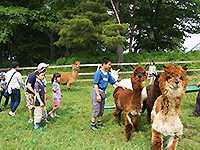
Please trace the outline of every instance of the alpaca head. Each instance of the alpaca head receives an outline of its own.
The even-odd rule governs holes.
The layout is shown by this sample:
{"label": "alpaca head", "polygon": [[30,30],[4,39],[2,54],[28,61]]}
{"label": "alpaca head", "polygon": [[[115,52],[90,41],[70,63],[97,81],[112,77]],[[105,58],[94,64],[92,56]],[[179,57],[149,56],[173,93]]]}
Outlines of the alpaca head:
{"label": "alpaca head", "polygon": [[111,76],[117,81],[119,77],[119,73],[120,69],[116,70],[113,70],[111,67],[110,72],[111,70]]}
{"label": "alpaca head", "polygon": [[146,70],[146,66],[143,67],[137,66],[132,68],[134,69],[132,76],[131,74],[131,80],[133,89],[141,88],[139,89],[141,89],[145,87],[145,85],[147,78]]}
{"label": "alpaca head", "polygon": [[160,85],[160,88],[163,94],[165,94],[171,91],[177,91],[176,94],[178,91],[185,92],[186,88],[188,84],[188,80],[187,77],[184,76],[184,74],[187,70],[189,68],[185,68],[187,67],[187,65],[183,66],[177,66],[175,67],[171,65],[163,65],[164,72],[165,73],[161,75],[158,81],[159,81]]}
{"label": "alpaca head", "polygon": [[74,71],[78,71],[80,68],[80,61],[75,61],[72,67],[73,72]]}

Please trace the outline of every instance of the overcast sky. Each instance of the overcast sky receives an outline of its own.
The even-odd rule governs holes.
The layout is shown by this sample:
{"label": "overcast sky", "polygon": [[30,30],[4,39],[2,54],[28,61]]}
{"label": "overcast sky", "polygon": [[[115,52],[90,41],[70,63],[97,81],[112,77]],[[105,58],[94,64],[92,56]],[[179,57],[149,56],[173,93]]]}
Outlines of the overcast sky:
{"label": "overcast sky", "polygon": [[200,34],[192,34],[190,39],[189,37],[187,38],[186,38],[183,46],[188,49],[186,51],[186,52],[190,50],[195,47],[199,42],[200,44]]}

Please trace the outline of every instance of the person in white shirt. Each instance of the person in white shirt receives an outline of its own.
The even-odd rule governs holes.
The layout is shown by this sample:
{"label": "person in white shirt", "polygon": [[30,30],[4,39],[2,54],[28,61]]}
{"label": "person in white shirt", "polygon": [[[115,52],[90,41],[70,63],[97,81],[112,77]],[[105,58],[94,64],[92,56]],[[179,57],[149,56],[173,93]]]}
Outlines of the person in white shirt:
{"label": "person in white shirt", "polygon": [[[24,83],[21,75],[17,70],[19,67],[19,63],[17,61],[13,61],[11,67],[13,68],[7,72],[6,75],[6,81],[8,85],[8,93],[9,93],[11,97],[11,101],[10,105],[11,111],[10,110],[9,115],[14,116],[16,112],[16,110],[19,104],[20,104],[21,99],[20,88],[20,84],[24,89]],[[10,80],[10,84],[9,82]]]}
{"label": "person in white shirt", "polygon": [[150,79],[149,85],[151,85],[155,78],[154,74],[158,75],[157,74],[156,68],[155,63],[155,62],[152,60],[150,63],[149,71],[148,72],[148,76]]}

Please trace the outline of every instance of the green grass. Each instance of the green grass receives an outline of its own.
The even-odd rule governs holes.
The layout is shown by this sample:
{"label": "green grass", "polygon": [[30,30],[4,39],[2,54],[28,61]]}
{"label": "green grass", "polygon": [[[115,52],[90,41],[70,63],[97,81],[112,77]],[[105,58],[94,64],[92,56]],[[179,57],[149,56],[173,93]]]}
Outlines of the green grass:
{"label": "green grass", "polygon": [[[138,150],[145,150],[151,148],[151,126],[147,122],[147,116],[146,112],[141,116],[139,126],[140,133],[133,132],[130,142],[126,142],[126,136],[124,130],[124,119],[122,116],[122,128],[118,125],[111,111],[105,111],[102,122],[109,128],[107,129],[102,129],[98,131],[93,131],[89,129],[92,111],[92,105],[90,95],[92,88],[92,82],[77,82],[72,85],[70,94],[67,91],[66,86],[61,85],[61,89],[64,96],[61,101],[61,106],[57,113],[62,117],[53,119],[48,117],[50,124],[45,124],[45,130],[33,130],[33,124],[28,124],[29,116],[28,109],[25,105],[25,97],[23,91],[21,93],[21,102],[17,110],[17,115],[13,117],[8,115],[9,109],[3,109],[7,112],[0,115],[0,138],[1,140],[0,149],[74,149],[72,150],[79,149],[96,149],[94,150],[103,149],[108,150],[112,149],[127,150],[131,149]],[[180,117],[184,126],[183,134],[178,144],[177,149],[180,150],[195,150],[199,149],[200,139],[200,118],[188,117],[196,107],[196,101],[197,91],[192,93],[188,93],[183,97],[181,107],[181,115]],[[105,103],[114,103],[112,95],[114,88],[109,84],[107,89],[108,101]],[[50,111],[53,106],[53,102],[51,98],[47,103],[47,110]],[[51,89],[51,84],[47,85],[48,94],[52,96]],[[195,79],[190,80],[190,84],[197,83]],[[1,106],[4,102],[3,98]],[[168,138],[164,138],[166,142]]]}

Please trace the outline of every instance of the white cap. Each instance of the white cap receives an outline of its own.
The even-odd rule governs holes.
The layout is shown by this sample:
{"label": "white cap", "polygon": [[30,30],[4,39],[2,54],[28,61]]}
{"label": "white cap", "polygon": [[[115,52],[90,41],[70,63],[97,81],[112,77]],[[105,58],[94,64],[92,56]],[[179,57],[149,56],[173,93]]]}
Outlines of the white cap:
{"label": "white cap", "polygon": [[49,66],[49,64],[41,63],[38,65],[38,69],[45,68]]}

